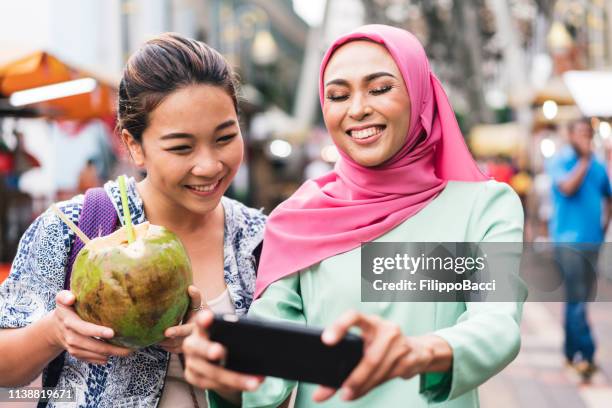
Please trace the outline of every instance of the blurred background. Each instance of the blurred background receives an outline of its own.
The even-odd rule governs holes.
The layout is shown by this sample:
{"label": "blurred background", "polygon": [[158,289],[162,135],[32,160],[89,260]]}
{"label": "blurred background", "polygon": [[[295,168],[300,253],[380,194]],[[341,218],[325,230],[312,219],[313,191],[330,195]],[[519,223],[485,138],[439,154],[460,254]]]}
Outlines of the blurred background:
{"label": "blurred background", "polygon": [[[595,153],[609,166],[612,129],[612,0],[142,0],[24,0],[0,3],[0,221],[0,282],[6,277],[20,237],[31,221],[54,201],[66,199],[121,173],[136,175],[114,131],[116,93],[122,69],[129,55],[151,36],[170,30],[207,42],[227,57],[239,72],[242,84],[240,108],[246,151],[245,162],[228,195],[268,213],[307,179],[329,171],[339,156],[323,126],[318,99],[317,76],[323,52],[336,36],[364,23],[384,23],[408,29],[424,43],[434,71],[444,84],[469,147],[486,173],[516,189],[526,210],[526,240],[548,240],[547,222],[551,214],[550,183],[543,164],[567,142],[567,122],[585,115],[592,123]],[[600,368],[590,384],[583,384],[574,372],[562,364],[562,305],[530,303],[525,306],[523,349],[515,362],[481,389],[483,407],[612,407],[612,307],[605,303],[592,304],[591,320],[599,346],[597,358]]]}

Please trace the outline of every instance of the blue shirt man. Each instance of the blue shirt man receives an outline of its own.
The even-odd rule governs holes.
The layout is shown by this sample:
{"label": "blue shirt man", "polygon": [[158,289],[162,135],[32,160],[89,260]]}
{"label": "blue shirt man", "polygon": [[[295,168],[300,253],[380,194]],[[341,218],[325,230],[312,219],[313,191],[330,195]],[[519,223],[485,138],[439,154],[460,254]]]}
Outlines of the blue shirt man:
{"label": "blue shirt man", "polygon": [[[604,221],[602,217],[603,211],[607,206],[604,200],[609,198],[612,194],[609,178],[604,164],[598,159],[593,156],[585,159],[577,153],[574,147],[567,146],[547,164],[547,169],[553,181],[552,195],[553,212],[549,225],[549,232],[553,241],[560,242],[599,243],[603,241],[605,232]],[[583,179],[573,192],[562,189],[562,183],[572,177],[573,173],[581,170],[580,165],[585,166]]]}
{"label": "blue shirt man", "polygon": [[[547,170],[553,181],[552,195],[553,211],[549,227],[551,237],[554,242],[573,243],[581,243],[582,248],[563,245],[556,246],[555,256],[564,280],[567,299],[565,311],[565,334],[564,351],[567,363],[577,369],[584,382],[588,382],[596,369],[594,358],[596,347],[587,317],[587,301],[591,299],[597,278],[597,255],[599,244],[603,241],[609,220],[609,202],[612,192],[605,165],[592,155],[592,124],[584,118],[570,123],[569,136],[570,145],[563,149],[547,163]],[[594,244],[585,248],[584,243]]]}

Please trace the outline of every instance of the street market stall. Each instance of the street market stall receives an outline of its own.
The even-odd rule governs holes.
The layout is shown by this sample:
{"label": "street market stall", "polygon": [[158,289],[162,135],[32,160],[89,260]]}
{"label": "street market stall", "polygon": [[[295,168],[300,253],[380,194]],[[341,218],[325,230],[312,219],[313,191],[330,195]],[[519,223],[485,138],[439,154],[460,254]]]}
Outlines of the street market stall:
{"label": "street market stall", "polygon": [[[0,67],[0,153],[2,161],[0,173],[0,193],[2,204],[0,208],[0,263],[10,261],[16,249],[18,239],[35,216],[52,200],[58,199],[55,184],[51,179],[52,169],[62,168],[62,163],[78,162],[79,154],[64,148],[70,155],[69,161],[57,155],[62,149],[51,143],[54,129],[72,129],[68,139],[74,142],[85,128],[91,133],[92,125],[101,136],[94,136],[103,143],[82,140],[79,145],[91,145],[87,155],[92,156],[91,151],[105,150],[105,145],[112,146],[111,134],[114,121],[114,104],[117,81],[76,67],[45,51],[35,51],[8,61],[4,59]],[[40,185],[46,187],[37,189],[34,185]]]}

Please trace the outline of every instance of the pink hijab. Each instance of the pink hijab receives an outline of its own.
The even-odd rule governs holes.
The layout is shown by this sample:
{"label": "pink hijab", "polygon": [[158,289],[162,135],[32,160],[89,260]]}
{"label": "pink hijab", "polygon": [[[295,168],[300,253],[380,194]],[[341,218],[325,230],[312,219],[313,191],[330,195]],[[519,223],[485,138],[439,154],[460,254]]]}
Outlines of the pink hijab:
{"label": "pink hijab", "polygon": [[325,69],[334,51],[347,42],[359,39],[368,39],[385,46],[397,64],[408,90],[412,106],[410,126],[405,144],[396,155],[382,165],[370,168],[359,165],[343,152],[333,171],[319,178],[306,181],[295,193],[272,212],[267,223],[256,285],[255,297],[259,297],[271,283],[332,256],[354,249],[364,242],[374,240],[405,221],[430,203],[445,187],[448,180],[483,181],[488,179],[478,168],[466,146],[451,106],[439,81],[432,72],[424,50],[418,40],[406,30],[383,25],[366,25],[337,39],[326,52],[320,68],[319,85],[321,107],[325,103],[323,78]]}

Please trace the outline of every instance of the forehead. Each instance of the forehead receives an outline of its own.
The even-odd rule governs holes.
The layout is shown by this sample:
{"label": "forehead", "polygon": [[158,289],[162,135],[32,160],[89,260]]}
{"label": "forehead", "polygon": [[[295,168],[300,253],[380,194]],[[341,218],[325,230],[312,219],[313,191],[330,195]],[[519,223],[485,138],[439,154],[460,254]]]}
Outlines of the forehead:
{"label": "forehead", "polygon": [[577,122],[574,126],[574,128],[587,129],[591,129],[591,125],[587,123],[583,122]]}
{"label": "forehead", "polygon": [[373,72],[386,71],[401,79],[401,74],[393,58],[386,48],[382,45],[368,40],[355,40],[347,43],[339,47],[332,55],[325,69],[324,76],[325,83],[331,79],[340,78],[346,79],[351,77],[360,78]]}
{"label": "forehead", "polygon": [[592,128],[590,124],[583,122],[578,122],[573,125],[573,127],[570,127],[570,133],[578,133],[591,132]]}
{"label": "forehead", "polygon": [[186,129],[186,127],[196,127],[201,128],[209,126],[213,128],[226,119],[236,117],[235,111],[232,99],[224,89],[218,86],[201,84],[187,86],[173,92],[164,99],[149,115],[149,122],[151,127],[161,128],[176,131],[179,126],[181,131],[187,132],[194,129]]}

